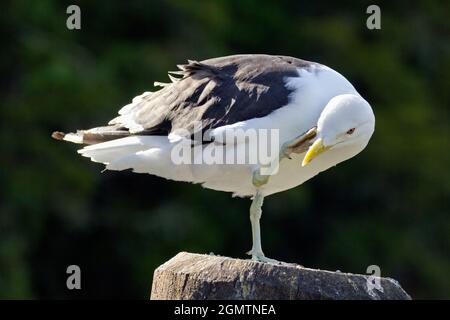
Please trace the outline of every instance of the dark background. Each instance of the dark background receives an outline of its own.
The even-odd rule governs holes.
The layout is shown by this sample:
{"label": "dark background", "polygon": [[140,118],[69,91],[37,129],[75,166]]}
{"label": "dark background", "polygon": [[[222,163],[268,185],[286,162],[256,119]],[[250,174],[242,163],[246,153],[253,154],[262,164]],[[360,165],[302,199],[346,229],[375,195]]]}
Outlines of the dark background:
{"label": "dark background", "polygon": [[[239,53],[264,53],[288,55],[324,63],[345,75],[372,105],[376,116],[376,132],[363,153],[297,188],[266,198],[262,220],[263,244],[267,256],[316,268],[364,273],[370,264],[380,265],[382,274],[397,279],[414,298],[450,298],[450,196],[449,146],[450,56],[449,1],[381,1],[382,30],[366,29],[366,8],[372,2],[336,1],[180,1],[17,1],[2,1],[0,13],[1,38],[0,61],[0,156],[0,298],[148,298],[154,269],[180,251],[218,254],[243,258],[251,246],[248,199],[232,199],[230,194],[203,189],[198,185],[170,182],[156,177],[125,172],[101,172],[103,166],[76,155],[77,146],[58,142],[50,138],[51,131],[84,128],[105,123],[136,95],[152,89],[153,81],[167,81],[166,71],[189,59],[201,59]],[[80,265],[82,272],[82,291],[66,290],[66,267],[71,264]],[[73,2],[81,6],[81,31],[66,29],[66,7]]]}

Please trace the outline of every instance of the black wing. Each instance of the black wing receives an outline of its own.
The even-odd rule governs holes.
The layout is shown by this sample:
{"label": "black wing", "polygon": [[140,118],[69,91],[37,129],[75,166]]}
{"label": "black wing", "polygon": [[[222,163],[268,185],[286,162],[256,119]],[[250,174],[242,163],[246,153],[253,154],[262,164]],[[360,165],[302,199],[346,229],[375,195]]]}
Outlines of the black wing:
{"label": "black wing", "polygon": [[181,70],[171,73],[182,77],[178,78],[171,76],[173,83],[163,85],[161,90],[142,96],[141,100],[129,106],[127,110],[121,111],[122,115],[114,119],[109,123],[127,128],[134,134],[168,134],[178,128],[193,130],[193,122],[202,121],[202,129],[210,129],[268,115],[275,110],[288,104],[291,90],[285,87],[285,78],[298,76],[298,68],[308,68],[314,63],[290,57],[265,55],[235,55],[207,60],[199,62],[191,61],[187,64],[177,66]]}
{"label": "black wing", "polygon": [[[132,103],[126,106],[119,111],[120,116],[110,121],[108,126],[94,128],[67,135],[61,132],[56,132],[52,135],[55,139],[72,141],[77,143],[94,144],[131,135],[167,135],[177,129],[185,129],[192,135],[197,130],[207,130],[254,118],[264,117],[275,110],[288,104],[291,91],[285,84],[285,78],[298,76],[298,68],[308,68],[316,63],[290,57],[265,55],[235,55],[207,60],[199,62],[190,60],[188,64],[178,66],[179,71],[169,72],[172,83],[168,84],[162,84],[163,88],[155,92],[148,92],[135,98]],[[201,122],[201,129],[196,125]],[[179,76],[174,78],[171,74]]]}

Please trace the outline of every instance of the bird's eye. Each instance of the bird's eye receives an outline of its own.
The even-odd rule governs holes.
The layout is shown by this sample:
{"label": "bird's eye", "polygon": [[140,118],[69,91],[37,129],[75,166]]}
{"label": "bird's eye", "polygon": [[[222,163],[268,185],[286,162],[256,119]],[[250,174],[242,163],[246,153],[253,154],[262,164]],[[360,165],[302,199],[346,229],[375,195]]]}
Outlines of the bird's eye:
{"label": "bird's eye", "polygon": [[355,130],[355,128],[350,128],[352,129],[349,129],[346,133],[349,135],[353,134]]}

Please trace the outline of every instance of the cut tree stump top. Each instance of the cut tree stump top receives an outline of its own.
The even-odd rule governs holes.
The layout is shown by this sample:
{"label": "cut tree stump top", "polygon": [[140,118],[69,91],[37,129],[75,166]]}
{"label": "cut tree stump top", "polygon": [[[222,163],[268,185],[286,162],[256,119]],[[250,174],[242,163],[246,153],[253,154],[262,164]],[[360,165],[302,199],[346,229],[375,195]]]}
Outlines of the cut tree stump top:
{"label": "cut tree stump top", "polygon": [[379,286],[374,286],[370,275],[363,275],[310,269],[294,264],[283,264],[263,263],[250,260],[235,259],[227,257],[181,252],[155,270],[154,275],[151,294],[151,300],[165,300],[169,299],[178,300],[228,299],[246,300],[269,299],[299,299],[306,300],[329,299],[335,300],[362,299],[376,300],[381,299],[394,299],[407,300],[412,299],[401,287],[397,281],[389,278],[375,278],[380,280]]}

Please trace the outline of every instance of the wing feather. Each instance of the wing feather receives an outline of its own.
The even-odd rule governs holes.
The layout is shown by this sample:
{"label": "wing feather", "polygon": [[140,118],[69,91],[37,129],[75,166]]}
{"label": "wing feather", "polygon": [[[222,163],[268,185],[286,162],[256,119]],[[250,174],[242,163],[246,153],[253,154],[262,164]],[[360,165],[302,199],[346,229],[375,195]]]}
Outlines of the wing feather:
{"label": "wing feather", "polygon": [[[290,57],[263,55],[237,55],[206,60],[200,62],[191,60],[186,64],[176,66],[180,70],[168,72],[181,77],[170,77],[171,83],[163,84],[161,89],[153,93],[145,93],[119,111],[120,116],[113,119],[110,124],[119,125],[129,129],[130,133],[137,134],[142,131],[151,132],[159,132],[169,135],[173,130],[181,129],[191,130],[193,121],[202,121],[202,129],[211,129],[258,117],[262,117],[287,104],[291,90],[285,86],[285,78],[298,76],[298,68],[308,68],[314,63]],[[166,126],[169,121],[171,126]]]}

